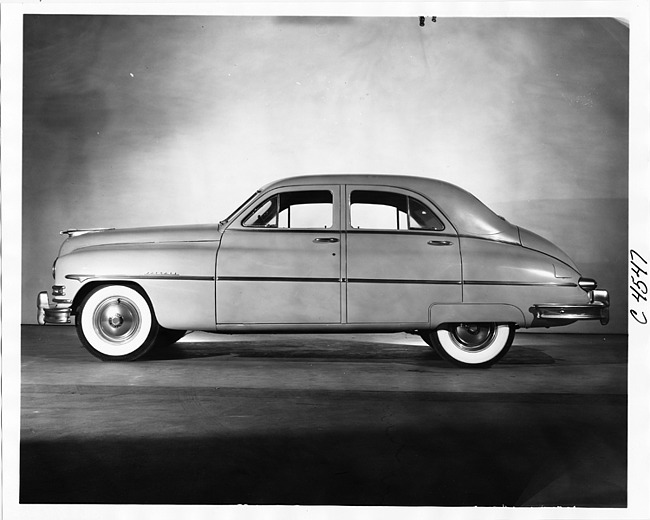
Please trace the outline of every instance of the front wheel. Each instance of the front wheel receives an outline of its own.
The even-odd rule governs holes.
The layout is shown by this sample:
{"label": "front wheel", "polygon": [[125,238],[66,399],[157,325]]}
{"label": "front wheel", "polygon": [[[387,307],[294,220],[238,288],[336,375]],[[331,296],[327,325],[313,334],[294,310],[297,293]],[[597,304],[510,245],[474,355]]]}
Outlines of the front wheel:
{"label": "front wheel", "polygon": [[486,323],[457,323],[453,324],[444,324],[434,331],[430,332],[429,336],[434,348],[441,357],[458,366],[476,368],[482,368],[489,367],[503,357],[508,351],[513,341],[515,332],[514,325],[508,324]]}
{"label": "front wheel", "polygon": [[152,310],[144,294],[134,288],[118,285],[109,285],[96,288],[85,297],[77,311],[76,320],[76,330],[83,345],[94,356],[105,361],[118,360],[130,361],[141,357],[151,349],[158,335],[159,327]]}

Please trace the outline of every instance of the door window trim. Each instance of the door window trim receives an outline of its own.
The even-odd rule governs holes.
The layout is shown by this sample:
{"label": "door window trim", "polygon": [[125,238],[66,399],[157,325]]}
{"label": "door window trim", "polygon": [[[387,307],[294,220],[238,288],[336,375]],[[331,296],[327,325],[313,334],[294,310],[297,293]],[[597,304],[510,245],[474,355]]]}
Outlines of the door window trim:
{"label": "door window trim", "polygon": [[[274,232],[315,233],[321,232],[326,233],[340,233],[342,220],[341,215],[341,197],[339,185],[306,185],[304,186],[290,186],[278,188],[262,193],[248,204],[241,212],[239,217],[228,228],[242,231]],[[296,228],[263,227],[247,226],[243,224],[260,206],[273,197],[285,193],[296,193],[306,191],[321,191],[330,193],[332,200],[331,226],[326,228],[315,227],[311,228],[300,227]]]}
{"label": "door window trim", "polygon": [[[345,226],[346,232],[358,233],[397,234],[434,234],[442,236],[457,236],[457,234],[446,218],[430,200],[413,191],[406,189],[388,186],[370,185],[345,185]],[[351,217],[351,196],[354,191],[372,191],[403,195],[407,197],[407,211],[410,209],[408,198],[413,198],[430,210],[441,223],[443,228],[439,230],[422,228],[409,228],[404,229],[384,228],[357,228],[352,226]],[[407,214],[407,224],[411,216]]]}

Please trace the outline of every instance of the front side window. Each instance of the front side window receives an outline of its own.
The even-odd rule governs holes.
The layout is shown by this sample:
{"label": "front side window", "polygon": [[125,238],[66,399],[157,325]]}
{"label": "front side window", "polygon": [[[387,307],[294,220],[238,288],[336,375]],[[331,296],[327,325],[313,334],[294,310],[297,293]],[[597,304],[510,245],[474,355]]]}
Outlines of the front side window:
{"label": "front side window", "polygon": [[260,204],[243,222],[243,226],[257,228],[296,229],[327,229],[332,227],[333,217],[333,197],[331,191],[319,190],[308,191],[286,192],[273,195]]}
{"label": "front side window", "polygon": [[350,200],[350,222],[353,229],[413,230],[432,230],[439,231],[444,229],[444,225],[436,215],[426,206],[415,198],[403,194],[380,191],[356,190],[351,193]]}

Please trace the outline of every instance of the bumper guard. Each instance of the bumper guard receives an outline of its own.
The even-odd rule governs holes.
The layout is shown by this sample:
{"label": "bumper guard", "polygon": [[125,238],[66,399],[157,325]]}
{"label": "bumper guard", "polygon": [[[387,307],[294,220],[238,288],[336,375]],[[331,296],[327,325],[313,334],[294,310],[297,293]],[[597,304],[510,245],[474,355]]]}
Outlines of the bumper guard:
{"label": "bumper guard", "polygon": [[71,323],[71,304],[58,304],[50,305],[48,294],[45,290],[38,294],[37,303],[37,321],[39,325],[52,324],[67,324]]}

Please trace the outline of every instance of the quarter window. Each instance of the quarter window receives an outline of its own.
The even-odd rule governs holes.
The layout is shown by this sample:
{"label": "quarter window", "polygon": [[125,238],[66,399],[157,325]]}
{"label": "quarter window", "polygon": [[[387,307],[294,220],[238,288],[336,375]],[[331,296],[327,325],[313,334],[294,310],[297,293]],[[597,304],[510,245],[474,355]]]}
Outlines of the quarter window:
{"label": "quarter window", "polygon": [[332,227],[333,211],[333,197],[331,192],[322,190],[287,192],[274,195],[263,202],[243,221],[243,226],[258,228],[296,229],[327,229]]}
{"label": "quarter window", "polygon": [[350,222],[353,229],[361,229],[410,230],[416,229],[440,231],[444,229],[444,225],[432,210],[415,198],[402,194],[379,191],[356,190],[351,193],[350,202]]}

